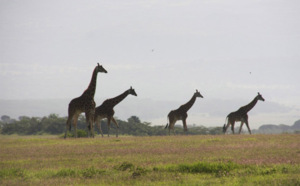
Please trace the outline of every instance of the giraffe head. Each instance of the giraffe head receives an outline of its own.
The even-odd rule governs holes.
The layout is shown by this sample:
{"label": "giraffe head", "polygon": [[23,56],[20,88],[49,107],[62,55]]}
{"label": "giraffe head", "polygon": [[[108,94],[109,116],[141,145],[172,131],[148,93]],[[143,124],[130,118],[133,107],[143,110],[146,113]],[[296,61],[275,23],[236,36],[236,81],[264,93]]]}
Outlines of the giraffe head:
{"label": "giraffe head", "polygon": [[103,67],[101,64],[100,66],[98,62],[97,64],[98,64],[96,67],[97,72],[107,73],[107,72]]}
{"label": "giraffe head", "polygon": [[131,86],[130,89],[129,88],[128,93],[132,95],[137,96],[136,92],[135,91]]}
{"label": "giraffe head", "polygon": [[196,88],[196,92],[194,94],[195,97],[199,97],[203,98],[203,97],[197,89]]}
{"label": "giraffe head", "polygon": [[258,95],[256,97],[257,100],[265,101],[265,100],[259,92],[258,91]]}

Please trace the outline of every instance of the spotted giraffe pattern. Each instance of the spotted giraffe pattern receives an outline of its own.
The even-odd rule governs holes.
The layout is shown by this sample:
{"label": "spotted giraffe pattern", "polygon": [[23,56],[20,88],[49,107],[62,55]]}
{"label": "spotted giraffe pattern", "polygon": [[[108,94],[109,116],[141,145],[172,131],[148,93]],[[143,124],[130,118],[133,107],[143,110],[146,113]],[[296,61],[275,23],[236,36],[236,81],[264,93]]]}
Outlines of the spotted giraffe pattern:
{"label": "spotted giraffe pattern", "polygon": [[195,102],[197,97],[199,97],[203,98],[203,97],[197,89],[196,91],[193,95],[191,99],[185,104],[181,105],[178,109],[170,111],[168,115],[168,118],[169,122],[166,126],[165,129],[169,128],[169,136],[170,134],[170,130],[172,130],[175,135],[174,126],[177,120],[182,120],[183,122],[184,131],[186,132],[187,131],[187,127],[186,120],[188,116],[187,111],[192,107]]}
{"label": "spotted giraffe pattern", "polygon": [[118,96],[106,100],[99,106],[95,109],[95,121],[102,136],[103,138],[103,133],[101,129],[101,120],[106,118],[107,119],[108,129],[108,137],[109,135],[110,127],[110,123],[111,121],[116,125],[117,129],[116,137],[118,137],[118,130],[119,126],[117,122],[113,117],[115,112],[113,108],[123,100],[130,94],[134,96],[138,96],[137,95],[135,91],[131,86],[130,89],[127,90],[123,93]]}
{"label": "spotted giraffe pattern", "polygon": [[225,118],[228,119],[227,125],[226,126],[226,122],[223,127],[223,131],[225,134],[227,129],[231,124],[231,128],[234,135],[234,126],[236,121],[240,121],[241,123],[240,129],[239,130],[239,134],[240,134],[243,124],[246,123],[246,125],[250,134],[251,134],[251,131],[249,125],[248,119],[248,115],[247,113],[255,106],[258,101],[258,100],[265,101],[265,100],[259,92],[258,95],[248,104],[244,106],[239,108],[237,111],[233,112],[232,112]]}
{"label": "spotted giraffe pattern", "polygon": [[68,112],[68,118],[66,123],[66,127],[64,139],[65,137],[66,139],[68,130],[71,130],[71,124],[73,121],[74,131],[74,135],[76,139],[77,137],[77,122],[79,115],[83,112],[85,112],[86,119],[88,130],[88,137],[89,137],[91,133],[92,137],[94,137],[94,132],[93,125],[94,121],[95,105],[94,97],[96,89],[97,76],[98,72],[107,73],[107,72],[98,62],[98,64],[94,69],[90,83],[88,87],[83,93],[80,97],[75,98],[69,103]]}

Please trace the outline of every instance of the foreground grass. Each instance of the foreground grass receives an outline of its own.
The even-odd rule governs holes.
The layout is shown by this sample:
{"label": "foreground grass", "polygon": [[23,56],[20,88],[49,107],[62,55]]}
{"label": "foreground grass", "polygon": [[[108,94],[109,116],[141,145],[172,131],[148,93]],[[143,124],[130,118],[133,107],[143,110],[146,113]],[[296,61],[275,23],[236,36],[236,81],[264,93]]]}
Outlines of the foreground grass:
{"label": "foreground grass", "polygon": [[233,135],[211,136],[168,136],[146,137],[118,137],[87,139],[70,139],[64,140],[54,136],[45,136],[41,137],[35,136],[26,137],[14,136],[0,136],[0,185],[35,185],[39,184],[48,185],[128,185],[217,185],[221,184],[232,185],[300,185],[300,135],[284,134],[286,135]]}

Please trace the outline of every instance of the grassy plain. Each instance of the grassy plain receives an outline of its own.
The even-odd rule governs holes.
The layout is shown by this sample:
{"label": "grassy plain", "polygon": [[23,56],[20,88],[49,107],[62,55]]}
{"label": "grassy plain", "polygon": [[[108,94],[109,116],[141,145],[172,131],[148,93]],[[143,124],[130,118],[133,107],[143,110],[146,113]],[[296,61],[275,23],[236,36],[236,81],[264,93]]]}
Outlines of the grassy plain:
{"label": "grassy plain", "polygon": [[65,140],[56,136],[0,136],[0,185],[218,185],[222,184],[227,185],[300,185],[300,135],[292,134],[283,134],[281,135],[224,135],[212,136],[208,135],[188,136],[165,136],[143,137],[122,136],[118,138],[114,137],[69,139]]}

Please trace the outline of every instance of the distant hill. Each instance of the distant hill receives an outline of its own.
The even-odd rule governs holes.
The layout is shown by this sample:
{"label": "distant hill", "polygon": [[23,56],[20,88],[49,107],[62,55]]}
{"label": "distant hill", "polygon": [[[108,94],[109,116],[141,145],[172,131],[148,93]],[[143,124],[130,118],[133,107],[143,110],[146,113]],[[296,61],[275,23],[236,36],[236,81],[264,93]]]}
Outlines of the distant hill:
{"label": "distant hill", "polygon": [[272,134],[289,133],[300,133],[300,120],[298,120],[291,126],[283,124],[278,125],[270,124],[266,124],[261,126],[257,129],[255,129],[254,128],[253,133],[260,134]]}

